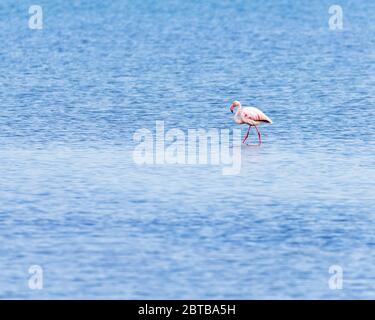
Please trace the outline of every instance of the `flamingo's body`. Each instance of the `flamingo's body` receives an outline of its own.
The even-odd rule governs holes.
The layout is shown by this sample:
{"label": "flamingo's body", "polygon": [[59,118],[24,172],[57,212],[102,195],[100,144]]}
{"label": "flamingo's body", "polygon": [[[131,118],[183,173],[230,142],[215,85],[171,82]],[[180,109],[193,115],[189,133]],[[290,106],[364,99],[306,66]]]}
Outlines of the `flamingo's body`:
{"label": "flamingo's body", "polygon": [[259,144],[262,143],[261,139],[261,135],[259,131],[257,126],[263,123],[268,123],[272,124],[272,120],[262,112],[262,111],[255,107],[242,107],[240,101],[234,101],[230,107],[231,113],[237,106],[238,108],[234,116],[234,121],[238,124],[245,124],[249,125],[247,133],[243,141],[244,144],[248,137],[252,125],[256,128],[258,134]]}

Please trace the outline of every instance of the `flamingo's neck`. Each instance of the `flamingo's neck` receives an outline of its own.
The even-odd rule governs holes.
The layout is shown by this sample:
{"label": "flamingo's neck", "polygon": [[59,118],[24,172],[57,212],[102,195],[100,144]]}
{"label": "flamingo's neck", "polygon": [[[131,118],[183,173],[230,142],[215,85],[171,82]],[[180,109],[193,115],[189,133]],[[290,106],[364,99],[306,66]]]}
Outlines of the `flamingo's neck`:
{"label": "flamingo's neck", "polygon": [[237,111],[236,110],[235,116],[240,116],[242,110],[241,109],[241,105],[239,105]]}
{"label": "flamingo's neck", "polygon": [[242,123],[241,114],[241,106],[239,106],[234,116],[234,120],[237,124],[241,124]]}

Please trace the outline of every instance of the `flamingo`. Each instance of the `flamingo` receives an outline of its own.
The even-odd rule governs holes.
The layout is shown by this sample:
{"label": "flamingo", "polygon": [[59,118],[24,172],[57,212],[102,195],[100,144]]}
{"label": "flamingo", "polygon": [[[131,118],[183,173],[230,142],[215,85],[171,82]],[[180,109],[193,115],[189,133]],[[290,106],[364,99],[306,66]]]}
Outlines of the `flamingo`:
{"label": "flamingo", "polygon": [[248,124],[249,126],[247,133],[245,137],[242,142],[244,144],[247,139],[252,126],[254,126],[258,134],[259,144],[260,146],[262,143],[261,136],[260,132],[257,127],[259,125],[263,122],[272,124],[272,120],[262,112],[262,111],[255,107],[246,107],[242,108],[240,101],[235,101],[230,105],[230,110],[233,114],[235,108],[238,107],[238,108],[234,116],[234,121],[238,124]]}

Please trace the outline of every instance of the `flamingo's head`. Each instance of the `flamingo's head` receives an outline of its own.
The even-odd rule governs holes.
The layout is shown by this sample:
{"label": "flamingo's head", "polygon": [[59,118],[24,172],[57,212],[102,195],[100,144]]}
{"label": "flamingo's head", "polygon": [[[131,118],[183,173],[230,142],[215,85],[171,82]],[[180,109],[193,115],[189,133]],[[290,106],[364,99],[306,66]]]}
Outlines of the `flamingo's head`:
{"label": "flamingo's head", "polygon": [[230,107],[230,110],[233,114],[233,110],[237,107],[241,107],[241,103],[239,101],[235,100],[235,102],[234,100]]}

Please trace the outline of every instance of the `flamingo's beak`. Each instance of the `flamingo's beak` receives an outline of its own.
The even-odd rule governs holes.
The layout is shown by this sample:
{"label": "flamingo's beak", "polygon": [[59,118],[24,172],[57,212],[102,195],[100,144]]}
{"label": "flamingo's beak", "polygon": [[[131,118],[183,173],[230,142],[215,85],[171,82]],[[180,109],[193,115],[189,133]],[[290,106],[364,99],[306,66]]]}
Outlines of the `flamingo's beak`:
{"label": "flamingo's beak", "polygon": [[230,110],[232,114],[233,112],[234,107],[233,103],[230,107]]}

